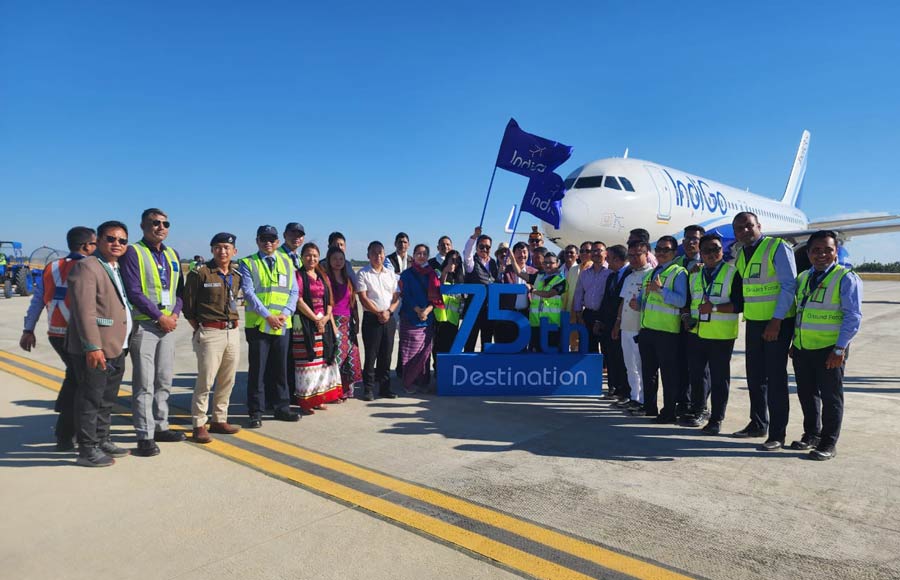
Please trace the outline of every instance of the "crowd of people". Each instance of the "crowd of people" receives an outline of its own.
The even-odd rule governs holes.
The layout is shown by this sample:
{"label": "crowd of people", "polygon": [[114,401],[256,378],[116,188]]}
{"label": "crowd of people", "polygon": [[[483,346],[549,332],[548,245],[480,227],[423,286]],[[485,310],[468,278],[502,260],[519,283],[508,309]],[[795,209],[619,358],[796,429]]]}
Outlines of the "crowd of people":
{"label": "crowd of people", "polygon": [[[532,332],[526,352],[603,352],[607,378],[604,399],[631,415],[700,429],[705,434],[719,435],[729,399],[730,365],[741,313],[746,321],[746,366],[751,408],[749,423],[733,437],[765,439],[758,449],[772,452],[786,445],[788,417],[788,357],[792,358],[805,431],[790,447],[809,451],[814,460],[834,458],[843,415],[843,370],[850,343],[861,325],[861,281],[852,271],[838,264],[836,234],[821,230],[810,235],[806,250],[813,267],[797,275],[793,252],[783,240],[763,235],[757,215],[742,211],[732,222],[739,246],[734,261],[726,259],[722,238],[696,225],[686,227],[682,241],[663,235],[652,248],[647,230],[633,229],[623,245],[591,241],[549,252],[535,226],[527,242],[495,244],[478,226],[458,252],[449,236],[439,237],[434,257],[425,243],[411,246],[408,234],[396,233],[392,254],[377,240],[367,244],[368,264],[356,273],[347,258],[345,235],[333,231],[324,250],[307,241],[303,224],[289,222],[280,234],[271,224],[257,228],[256,252],[237,260],[236,237],[226,231],[211,237],[209,260],[196,256],[185,273],[178,252],[165,244],[171,225],[165,211],[152,207],[141,214],[141,240],[129,245],[127,225],[107,220],[96,229],[75,226],[66,234],[70,255],[46,265],[41,286],[29,307],[20,344],[26,351],[34,347],[37,318],[47,309],[49,341],[67,367],[57,402],[57,449],[78,451],[78,464],[100,468],[129,453],[146,458],[161,453],[157,443],[184,441],[185,433],[170,428],[168,403],[175,367],[175,330],[183,317],[191,327],[198,372],[191,402],[193,442],[209,443],[213,434],[236,434],[242,427],[229,422],[229,404],[239,364],[241,336],[248,344],[247,392],[248,428],[261,428],[266,412],[276,420],[293,422],[357,396],[366,401],[399,396],[390,386],[395,336],[400,338],[394,370],[406,393],[433,392],[439,353],[449,352],[464,317],[474,317],[473,330],[464,342],[467,353],[490,342],[512,342],[519,329],[513,322],[489,320],[486,305],[475,312],[464,295],[450,293],[449,284],[525,284],[527,294],[503,294],[499,306],[527,317]],[[125,450],[110,441],[110,414],[124,374],[126,356],[131,359],[133,418],[138,447]],[[588,345],[579,344],[579,335],[561,336],[559,326],[564,312],[587,328]],[[552,329],[544,341],[540,335],[542,320]],[[246,312],[241,330],[239,308]]]}

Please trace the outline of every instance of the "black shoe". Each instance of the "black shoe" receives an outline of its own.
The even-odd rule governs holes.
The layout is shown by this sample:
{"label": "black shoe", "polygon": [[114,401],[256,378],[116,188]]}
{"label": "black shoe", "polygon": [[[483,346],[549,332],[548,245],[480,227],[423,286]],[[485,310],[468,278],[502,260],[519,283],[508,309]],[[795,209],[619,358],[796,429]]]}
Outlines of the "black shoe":
{"label": "black shoe", "polygon": [[711,435],[720,435],[721,423],[717,421],[709,421],[701,430],[703,433]]}
{"label": "black shoe", "polygon": [[657,415],[653,420],[654,423],[659,424],[675,424],[677,419],[673,416]]}
{"label": "black shoe", "polygon": [[372,390],[368,388],[365,388],[362,397],[361,397],[363,401],[373,401],[375,398],[374,394]]}
{"label": "black shoe", "polygon": [[131,454],[140,457],[150,457],[158,455],[161,451],[155,441],[149,439],[145,440],[141,440],[138,440],[136,449],[132,450]]}
{"label": "black shoe", "polygon": [[677,423],[682,426],[691,427],[699,427],[702,423],[698,416],[690,413],[679,416],[677,419]]}
{"label": "black shoe", "polygon": [[57,438],[56,447],[56,451],[62,452],[66,452],[75,450],[75,443],[72,437],[64,437],[62,438]]}
{"label": "black shoe", "polygon": [[115,460],[101,451],[98,447],[82,447],[79,451],[79,456],[76,462],[77,465],[88,467],[107,467],[114,464]]}
{"label": "black shoe", "polygon": [[107,439],[100,443],[99,448],[103,453],[111,457],[122,457],[126,456],[130,454],[129,450],[117,446]]}
{"label": "black shoe", "polygon": [[647,416],[647,412],[643,406],[639,406],[628,410],[629,415],[639,417]]}
{"label": "black shoe", "polygon": [[783,448],[783,442],[778,440],[768,440],[763,443],[756,448],[760,451],[774,451]]}
{"label": "black shoe", "polygon": [[385,390],[381,390],[379,393],[379,398],[395,399],[399,396],[393,392],[389,389]]}
{"label": "black shoe", "polygon": [[814,460],[823,461],[833,459],[836,455],[836,450],[834,446],[829,446],[825,447],[817,447],[809,453],[809,457]]}
{"label": "black shoe", "polygon": [[276,410],[274,413],[274,419],[281,421],[292,422],[296,422],[300,420],[300,415],[295,412],[287,410]]}
{"label": "black shoe", "polygon": [[182,432],[169,429],[168,430],[156,431],[154,435],[154,440],[157,442],[181,442],[186,440],[186,435]]}
{"label": "black shoe", "polygon": [[627,398],[623,399],[619,399],[612,403],[612,406],[617,408],[622,409],[628,408],[632,401]]}
{"label": "black shoe", "polygon": [[790,449],[795,450],[809,450],[817,446],[819,442],[819,437],[813,435],[809,435],[804,433],[800,441],[793,441],[790,445]]}
{"label": "black shoe", "polygon": [[260,415],[251,415],[248,424],[248,428],[253,429],[260,428],[262,425],[262,421]]}
{"label": "black shoe", "polygon": [[766,429],[757,427],[751,423],[743,429],[732,434],[732,437],[739,438],[751,438],[764,437],[767,433]]}
{"label": "black shoe", "polygon": [[600,396],[600,400],[616,400],[618,397],[612,392],[608,392],[605,394]]}

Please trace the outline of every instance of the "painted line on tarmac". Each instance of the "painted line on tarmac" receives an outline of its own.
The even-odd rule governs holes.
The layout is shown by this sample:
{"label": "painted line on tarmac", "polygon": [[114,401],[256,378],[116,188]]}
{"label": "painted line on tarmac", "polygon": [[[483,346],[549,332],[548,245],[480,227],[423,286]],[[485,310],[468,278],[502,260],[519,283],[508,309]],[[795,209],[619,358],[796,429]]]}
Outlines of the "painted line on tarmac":
{"label": "painted line on tarmac", "polygon": [[[628,577],[665,580],[682,580],[690,577],[660,565],[644,561],[457,497],[288,443],[253,431],[244,430],[229,438],[234,444],[217,439],[202,448],[265,473],[361,508],[410,528],[494,560],[505,567],[539,578],[617,578]],[[61,370],[0,350],[0,369],[53,390],[59,391],[59,382],[50,377],[64,376]]]}

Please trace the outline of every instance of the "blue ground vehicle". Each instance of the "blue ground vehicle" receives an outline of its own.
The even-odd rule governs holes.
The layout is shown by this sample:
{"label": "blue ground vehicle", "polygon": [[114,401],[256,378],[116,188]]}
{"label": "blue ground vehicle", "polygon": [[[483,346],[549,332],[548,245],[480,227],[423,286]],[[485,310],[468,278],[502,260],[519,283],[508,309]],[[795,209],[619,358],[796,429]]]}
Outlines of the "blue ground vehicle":
{"label": "blue ground vehicle", "polygon": [[0,241],[0,251],[5,257],[5,264],[0,263],[0,280],[3,286],[3,293],[6,298],[11,298],[14,292],[23,296],[29,296],[35,289],[36,281],[41,275],[41,270],[32,270],[24,255],[21,242],[5,241]]}

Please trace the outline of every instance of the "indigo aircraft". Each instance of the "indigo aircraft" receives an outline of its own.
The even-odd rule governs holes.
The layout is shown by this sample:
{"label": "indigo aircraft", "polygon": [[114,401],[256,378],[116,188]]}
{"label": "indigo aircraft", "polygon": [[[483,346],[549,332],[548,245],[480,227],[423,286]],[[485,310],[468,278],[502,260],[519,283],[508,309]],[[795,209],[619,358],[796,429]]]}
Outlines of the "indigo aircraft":
{"label": "indigo aircraft", "polygon": [[[709,232],[718,232],[727,244],[735,239],[731,223],[737,212],[748,211],[758,215],[764,234],[781,237],[793,244],[800,269],[809,264],[804,249],[809,234],[820,229],[831,229],[837,233],[841,244],[853,236],[900,231],[900,215],[888,215],[838,220],[810,221],[799,207],[806,168],[810,134],[804,130],[786,188],[780,199],[773,199],[652,162],[628,157],[603,159],[588,163],[576,169],[565,180],[566,193],[561,202],[560,228],[544,224],[545,235],[560,247],[589,240],[602,240],[610,244],[624,242],[632,228],[643,228],[649,230],[651,243],[664,235],[674,235],[680,242],[684,226],[698,223]],[[848,255],[841,246],[839,258],[847,264]],[[507,233],[512,233],[508,222]]]}

